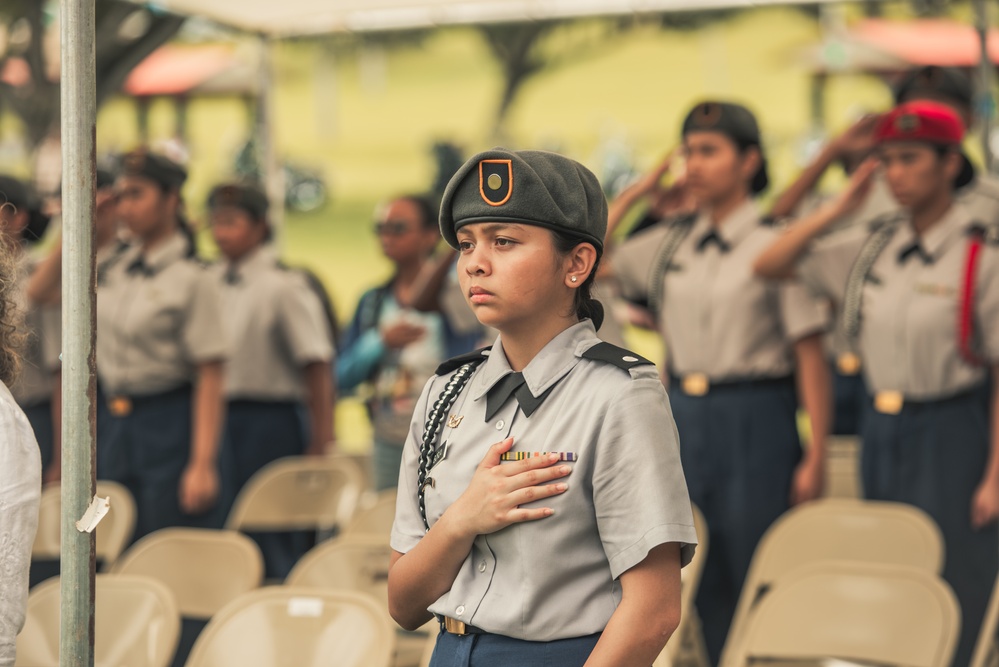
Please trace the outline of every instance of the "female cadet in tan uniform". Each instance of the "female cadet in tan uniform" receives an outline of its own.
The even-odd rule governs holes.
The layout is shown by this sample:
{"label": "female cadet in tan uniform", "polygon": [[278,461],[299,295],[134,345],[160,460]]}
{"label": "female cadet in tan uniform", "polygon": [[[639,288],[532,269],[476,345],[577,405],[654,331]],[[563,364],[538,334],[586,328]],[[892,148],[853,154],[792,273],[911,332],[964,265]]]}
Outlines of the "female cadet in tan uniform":
{"label": "female cadet in tan uniform", "polygon": [[876,134],[883,174],[902,210],[870,224],[818,236],[862,204],[878,162],[864,163],[840,197],[791,227],[757,262],[758,273],[777,278],[796,271],[841,306],[847,332],[855,335],[871,400],[863,422],[862,480],[866,498],[912,503],[928,512],[940,526],[946,542],[945,575],[962,605],[962,633],[953,665],[968,665],[999,563],[999,535],[995,523],[999,510],[999,430],[997,423],[999,393],[989,386],[989,370],[999,380],[999,251],[995,224],[981,225],[955,197],[955,187],[970,182],[973,170],[959,150],[965,128],[955,111],[937,102],[916,101],[903,104],[882,118]]}
{"label": "female cadet in tan uniform", "polygon": [[652,364],[596,338],[603,308],[588,296],[602,251],[608,209],[596,178],[580,164],[550,152],[493,150],[472,157],[453,177],[443,198],[439,225],[446,242],[460,251],[458,266],[462,290],[480,322],[501,332],[491,349],[452,359],[428,382],[419,400],[403,455],[389,575],[389,605],[394,618],[405,628],[416,628],[436,615],[442,626],[431,666],[501,665],[566,667],[652,664],[679,620],[680,566],[689,561],[696,540],[667,397]]}
{"label": "female cadet in tan uniform", "polygon": [[[829,379],[820,338],[828,317],[800,285],[783,287],[752,276],[752,262],[776,237],[776,231],[763,220],[752,197],[768,185],[756,119],[744,106],[711,101],[696,106],[685,120],[682,131],[686,158],[686,186],[699,205],[696,214],[659,224],[620,245],[614,255],[614,267],[626,298],[647,301],[656,314],[667,346],[671,401],[681,438],[681,455],[693,502],[701,508],[709,525],[711,543],[697,600],[709,655],[717,663],[755,547],[768,526],[794,503],[812,499],[820,495],[825,440],[830,418]],[[804,459],[797,429],[796,375],[800,397],[812,421],[812,442]]]}
{"label": "female cadet in tan uniform", "polygon": [[60,418],[60,383],[61,315],[57,306],[32,303],[27,294],[28,284],[36,268],[36,261],[30,252],[31,246],[39,241],[43,235],[49,219],[41,210],[41,202],[25,183],[8,176],[0,176],[0,214],[0,221],[3,225],[4,242],[11,251],[17,264],[15,297],[20,311],[19,332],[23,337],[21,371],[10,389],[14,398],[29,420],[40,449],[44,481],[58,481],[60,462],[59,442]]}
{"label": "female cadet in tan uniform", "polygon": [[124,155],[116,185],[119,217],[136,241],[105,273],[97,294],[97,353],[99,382],[107,400],[110,425],[100,430],[102,438],[98,445],[98,476],[125,484],[135,496],[138,512],[135,537],[169,526],[220,527],[224,519],[220,497],[219,450],[224,413],[223,392],[223,365],[228,353],[216,283],[195,257],[194,238],[182,217],[180,190],[187,176],[183,168],[162,156],[139,151]]}
{"label": "female cadet in tan uniform", "polygon": [[[270,242],[266,195],[255,187],[231,184],[215,187],[208,198],[213,236],[224,258],[211,269],[220,286],[224,318],[232,348],[226,371],[227,424],[226,429],[232,492],[236,494],[259,469],[280,457],[323,454],[333,439],[332,335],[320,301],[301,273],[282,266]],[[264,551],[268,578],[284,578],[309,545],[302,534],[282,535],[254,535]]]}

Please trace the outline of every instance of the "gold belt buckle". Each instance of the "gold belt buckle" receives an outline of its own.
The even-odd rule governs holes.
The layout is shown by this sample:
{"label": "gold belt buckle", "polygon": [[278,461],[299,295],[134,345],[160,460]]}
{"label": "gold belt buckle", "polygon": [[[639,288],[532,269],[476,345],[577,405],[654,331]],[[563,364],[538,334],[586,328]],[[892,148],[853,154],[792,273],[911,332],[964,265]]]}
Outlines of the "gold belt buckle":
{"label": "gold belt buckle", "polygon": [[688,395],[698,397],[706,395],[709,391],[710,387],[710,382],[706,374],[700,373],[691,373],[683,377],[681,382],[684,393]]}
{"label": "gold belt buckle", "polygon": [[457,620],[450,617],[444,616],[444,622],[445,628],[448,633],[458,635],[466,635],[466,624],[462,621]]}
{"label": "gold belt buckle", "polygon": [[116,417],[124,417],[129,415],[132,411],[133,407],[131,399],[123,396],[117,396],[109,399],[108,402],[108,407],[111,414]]}
{"label": "gold belt buckle", "polygon": [[904,397],[901,392],[895,391],[883,391],[876,393],[874,401],[875,410],[883,414],[892,415],[896,415],[901,412],[905,402]]}
{"label": "gold belt buckle", "polygon": [[837,369],[841,375],[848,376],[853,376],[859,373],[861,366],[861,361],[858,355],[851,353],[843,353],[837,357],[836,363]]}

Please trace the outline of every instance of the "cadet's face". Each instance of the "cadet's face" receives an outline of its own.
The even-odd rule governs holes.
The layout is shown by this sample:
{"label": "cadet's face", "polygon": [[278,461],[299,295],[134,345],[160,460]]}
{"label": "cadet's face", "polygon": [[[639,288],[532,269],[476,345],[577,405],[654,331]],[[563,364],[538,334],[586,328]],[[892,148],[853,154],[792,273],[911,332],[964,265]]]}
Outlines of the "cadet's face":
{"label": "cadet's face", "polygon": [[410,200],[398,200],[392,202],[379,213],[375,225],[375,231],[381,246],[383,254],[394,263],[400,264],[424,259],[436,245],[439,235],[438,229],[425,227],[422,223],[419,209]]}
{"label": "cadet's face", "polygon": [[950,190],[960,165],[957,153],[941,157],[934,148],[925,144],[900,142],[887,144],[881,147],[879,153],[884,168],[886,179],[894,197],[902,207],[908,210],[918,210],[945,192]]}
{"label": "cadet's face", "polygon": [[692,195],[700,205],[710,205],[730,197],[736,191],[746,186],[747,182],[745,158],[738,149],[735,143],[726,136],[717,132],[691,132],[684,139],[684,149],[686,161],[686,183]]}
{"label": "cadet's face", "polygon": [[117,206],[116,212],[121,222],[140,240],[158,236],[167,225],[173,225],[176,206],[176,195],[172,193],[165,193],[157,183],[142,177],[134,176],[122,176],[116,183]]}
{"label": "cadet's face", "polygon": [[211,228],[213,237],[220,251],[227,259],[234,261],[243,257],[263,242],[266,230],[263,223],[255,222],[243,209],[227,206],[214,209],[211,214]]}
{"label": "cadet's face", "polygon": [[501,331],[510,330],[526,323],[536,323],[542,318],[562,316],[570,307],[572,294],[562,283],[566,271],[556,254],[551,233],[545,229],[530,225],[485,222],[466,225],[457,232],[459,246],[458,271],[459,283],[467,301],[481,323]]}

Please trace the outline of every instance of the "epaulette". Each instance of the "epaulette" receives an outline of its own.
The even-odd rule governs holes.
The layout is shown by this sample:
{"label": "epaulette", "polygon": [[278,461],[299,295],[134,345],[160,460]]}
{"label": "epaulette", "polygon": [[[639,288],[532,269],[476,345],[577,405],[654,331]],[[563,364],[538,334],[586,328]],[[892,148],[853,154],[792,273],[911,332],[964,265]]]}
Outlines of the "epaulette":
{"label": "epaulette", "polygon": [[904,213],[900,211],[887,212],[876,217],[868,223],[868,228],[870,232],[874,232],[888,225],[896,224],[904,218]]}
{"label": "epaulette", "polygon": [[987,224],[975,221],[969,228],[968,232],[970,236],[979,236],[986,245],[991,246],[999,246],[999,223]]}
{"label": "epaulette", "polygon": [[468,363],[481,363],[488,357],[487,353],[492,347],[484,347],[469,353],[452,358],[440,364],[435,372],[436,376],[443,376],[453,372]]}
{"label": "epaulette", "polygon": [[652,362],[628,350],[606,342],[601,342],[587,349],[582,355],[583,358],[611,364],[624,370],[629,371],[637,366],[648,365],[653,365]]}

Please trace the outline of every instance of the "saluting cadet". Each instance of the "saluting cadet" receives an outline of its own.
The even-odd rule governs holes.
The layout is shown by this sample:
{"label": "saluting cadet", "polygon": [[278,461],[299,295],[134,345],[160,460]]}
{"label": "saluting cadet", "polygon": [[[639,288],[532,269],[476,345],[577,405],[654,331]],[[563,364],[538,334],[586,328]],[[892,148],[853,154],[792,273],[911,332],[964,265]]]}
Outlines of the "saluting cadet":
{"label": "saluting cadet", "polygon": [[696,538],[678,453],[677,436],[666,395],[653,364],[596,338],[603,308],[589,296],[603,247],[608,209],[596,177],[580,164],[553,153],[496,149],[473,156],[451,179],[441,206],[440,230],[448,244],[460,251],[458,266],[462,290],[480,322],[500,332],[492,348],[445,362],[423,389],[404,450],[389,576],[389,606],[394,618],[405,628],[417,628],[435,615],[442,624],[431,666],[515,665],[519,667],[652,664],[679,621],[680,567],[689,561]]}
{"label": "saluting cadet", "polygon": [[[710,529],[710,546],[697,601],[709,655],[717,663],[755,547],[768,526],[794,503],[815,499],[821,492],[825,443],[830,417],[829,377],[820,340],[828,319],[821,306],[801,285],[780,285],[754,277],[752,262],[778,235],[761,216],[753,198],[767,187],[768,177],[757,121],[746,107],[723,102],[708,102],[697,105],[687,116],[682,129],[686,166],[686,186],[699,205],[696,213],[659,224],[629,239],[615,250],[614,267],[626,298],[647,302],[656,313],[666,345],[671,400],[681,438],[681,454],[692,500],[702,509]],[[812,421],[812,440],[804,459],[797,426],[798,393]]]}
{"label": "saluting cadet", "polygon": [[224,363],[228,353],[217,284],[196,258],[193,235],[182,216],[180,190],[186,178],[185,169],[165,157],[140,150],[124,155],[116,185],[119,217],[136,241],[104,274],[97,290],[97,353],[99,382],[107,401],[110,422],[98,444],[98,476],[126,484],[137,502],[136,538],[167,526],[220,527],[224,519],[220,497],[219,448],[224,418]]}
{"label": "saluting cadet", "polygon": [[757,271],[777,278],[795,271],[842,306],[846,331],[855,336],[864,364],[864,376],[871,397],[863,425],[862,479],[866,498],[912,503],[929,513],[941,527],[946,543],[944,575],[962,604],[962,633],[953,665],[968,665],[999,562],[999,536],[994,522],[999,513],[999,433],[994,427],[997,393],[988,386],[999,359],[999,238],[995,224],[981,224],[955,198],[954,189],[970,182],[974,170],[959,149],[965,130],[957,113],[943,104],[918,100],[900,105],[882,119],[876,132],[883,174],[902,210],[871,223],[823,235],[841,217],[861,206],[878,165],[873,159],[859,169],[842,195],[795,225],[758,259]]}
{"label": "saluting cadet", "polygon": [[[214,188],[208,197],[212,233],[224,260],[211,268],[222,292],[223,315],[232,349],[226,369],[227,426],[226,444],[232,451],[226,458],[232,469],[231,487],[234,494],[264,465],[283,456],[322,455],[333,440],[332,335],[320,301],[301,273],[281,265],[270,242],[271,232],[267,217],[268,203],[265,193],[252,186],[225,184]],[[269,577],[283,578],[309,545],[290,535],[255,535],[265,554]]]}
{"label": "saluting cadet", "polygon": [[27,417],[34,431],[41,455],[43,478],[46,482],[58,481],[60,466],[60,380],[61,314],[58,307],[31,303],[27,295],[28,282],[36,268],[36,262],[29,252],[30,246],[38,242],[44,234],[49,218],[41,209],[41,202],[28,186],[17,179],[0,175],[0,220],[3,226],[3,240],[12,253],[17,264],[15,297],[19,312],[18,331],[22,336],[21,371],[10,389],[13,396]]}

